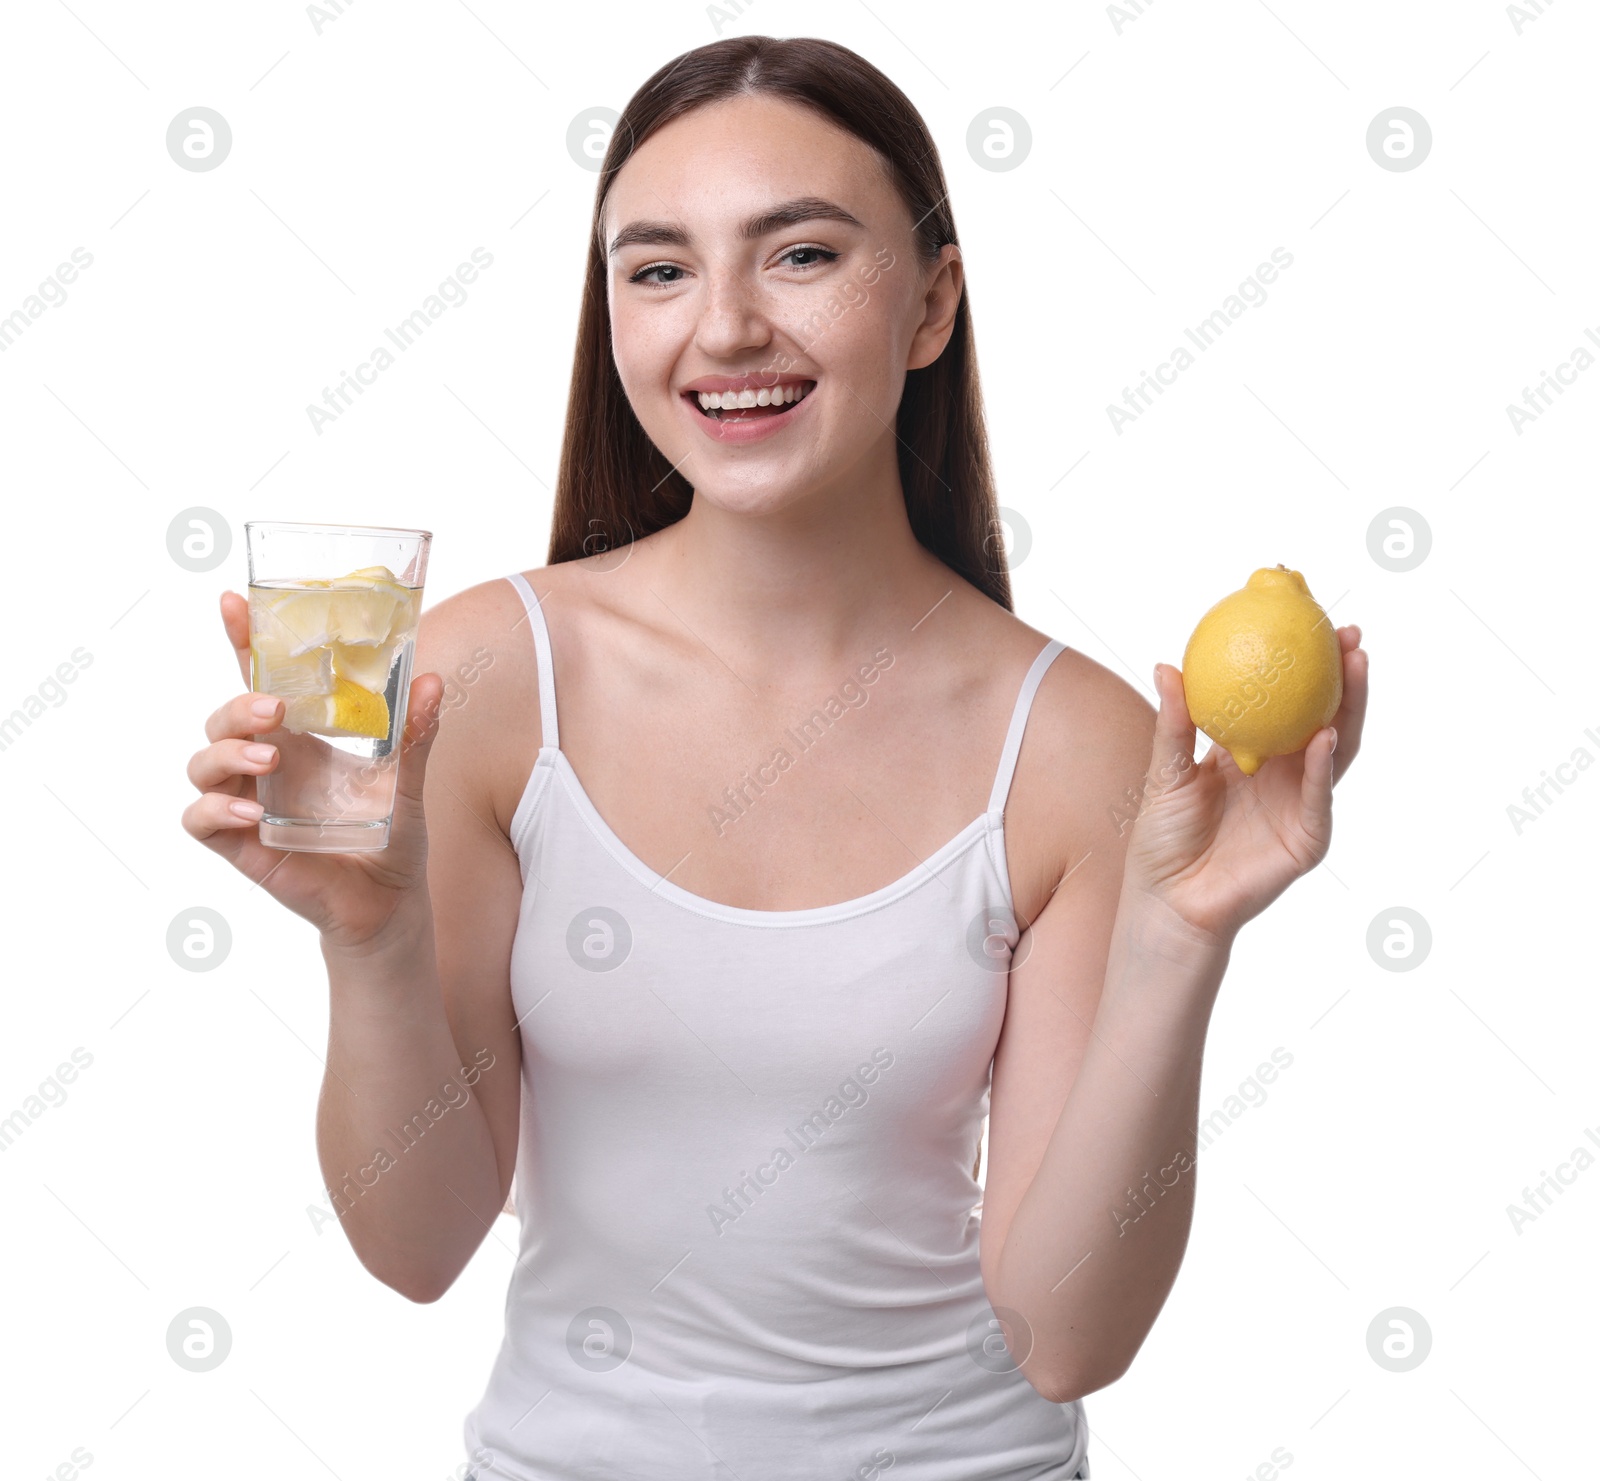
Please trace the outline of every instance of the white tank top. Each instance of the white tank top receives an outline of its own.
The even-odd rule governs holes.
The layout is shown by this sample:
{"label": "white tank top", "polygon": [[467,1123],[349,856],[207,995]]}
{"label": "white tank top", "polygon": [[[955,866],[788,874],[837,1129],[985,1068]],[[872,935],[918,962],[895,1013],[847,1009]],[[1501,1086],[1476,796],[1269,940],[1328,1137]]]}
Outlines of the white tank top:
{"label": "white tank top", "polygon": [[549,635],[537,596],[518,573],[536,648],[543,741],[509,830],[525,884],[509,971],[522,1048],[520,1135],[514,1180],[521,1244],[506,1298],[504,1342],[463,1433],[478,1481],[872,1481],[889,1468],[906,1481],[1064,1481],[1087,1470],[1083,1404],[1047,1402],[1013,1366],[978,1266],[982,1191],[973,1174],[1017,932],[1004,845],[1003,810],[1034,692],[1063,643],[1051,640],[1034,660],[1017,697],[987,809],[905,877],[852,901],[773,912],[718,904],[679,887],[636,858],[600,816],[560,747]]}

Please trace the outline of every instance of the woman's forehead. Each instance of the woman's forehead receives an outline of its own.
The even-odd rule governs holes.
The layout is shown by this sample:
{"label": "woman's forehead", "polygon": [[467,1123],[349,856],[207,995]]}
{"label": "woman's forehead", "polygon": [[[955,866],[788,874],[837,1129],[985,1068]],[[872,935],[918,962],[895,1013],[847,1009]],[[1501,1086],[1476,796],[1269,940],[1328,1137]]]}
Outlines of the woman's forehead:
{"label": "woman's forehead", "polygon": [[735,235],[757,213],[770,211],[784,203],[809,198],[834,204],[863,224],[884,216],[885,204],[894,192],[881,156],[865,142],[810,111],[780,101],[744,98],[701,107],[663,127],[623,163],[607,196],[603,223],[608,244],[628,222],[673,220],[690,229]]}

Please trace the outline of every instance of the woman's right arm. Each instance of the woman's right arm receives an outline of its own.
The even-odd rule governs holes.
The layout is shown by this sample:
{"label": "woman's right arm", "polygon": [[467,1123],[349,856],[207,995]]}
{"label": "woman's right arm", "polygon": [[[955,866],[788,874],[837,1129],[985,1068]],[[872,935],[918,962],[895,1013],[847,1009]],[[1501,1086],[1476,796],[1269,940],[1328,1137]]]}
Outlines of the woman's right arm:
{"label": "woman's right arm", "polygon": [[435,1301],[455,1282],[504,1207],[515,1164],[519,1126],[521,1049],[510,989],[510,958],[523,890],[518,862],[494,814],[487,760],[503,754],[507,735],[537,734],[537,714],[515,713],[521,697],[492,670],[496,643],[483,644],[486,632],[517,636],[491,609],[483,589],[473,589],[441,602],[422,617],[415,669],[444,677],[439,730],[426,765],[422,797],[427,824],[426,885],[373,941],[354,948],[323,939],[331,996],[329,1048],[317,1124],[318,1155],[329,1194],[358,1258],[378,1278],[415,1301]]}
{"label": "woman's right arm", "polygon": [[[270,731],[276,717],[254,718],[249,693],[234,697],[207,721],[209,745],[190,760],[189,775],[202,794],[183,814],[186,830],[320,930],[330,989],[329,1045],[317,1119],[317,1153],[332,1204],[359,1259],[378,1278],[415,1301],[434,1301],[454,1282],[503,1207],[515,1162],[520,1104],[520,1048],[510,995],[509,962],[522,894],[518,863],[495,817],[488,767],[503,752],[505,734],[529,733],[507,684],[482,677],[495,656],[485,632],[515,636],[483,587],[441,602],[422,616],[389,849],[368,856],[285,853],[260,845],[253,820],[233,810],[254,801],[255,777],[275,769],[277,758],[250,760],[252,735]],[[231,592],[221,599],[224,624],[248,682],[249,646],[246,602]]]}

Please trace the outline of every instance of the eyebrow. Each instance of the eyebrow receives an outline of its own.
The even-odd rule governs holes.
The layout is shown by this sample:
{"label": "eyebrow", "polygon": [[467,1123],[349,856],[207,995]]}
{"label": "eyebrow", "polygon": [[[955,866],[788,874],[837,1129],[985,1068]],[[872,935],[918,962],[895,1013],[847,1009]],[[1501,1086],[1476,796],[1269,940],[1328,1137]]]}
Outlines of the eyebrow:
{"label": "eyebrow", "polygon": [[[746,240],[755,240],[776,231],[812,220],[832,220],[849,226],[864,227],[862,223],[842,206],[819,197],[802,197],[786,201],[746,219],[739,228],[739,235]],[[689,234],[681,227],[668,222],[642,220],[633,222],[622,228],[611,242],[608,255],[614,255],[626,246],[641,245],[687,247],[690,243]]]}

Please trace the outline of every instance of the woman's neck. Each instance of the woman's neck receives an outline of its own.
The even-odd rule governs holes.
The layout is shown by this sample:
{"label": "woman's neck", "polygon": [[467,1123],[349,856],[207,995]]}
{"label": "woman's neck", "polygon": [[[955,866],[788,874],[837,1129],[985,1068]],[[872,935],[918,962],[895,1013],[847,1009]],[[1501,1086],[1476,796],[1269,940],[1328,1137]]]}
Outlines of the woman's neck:
{"label": "woman's neck", "polygon": [[657,557],[641,572],[653,594],[717,653],[738,651],[764,665],[803,651],[810,662],[829,669],[857,657],[863,644],[882,640],[886,631],[906,631],[957,584],[950,572],[917,541],[910,527],[898,476],[857,496],[820,496],[768,515],[733,512],[696,497],[686,517],[656,535]]}

